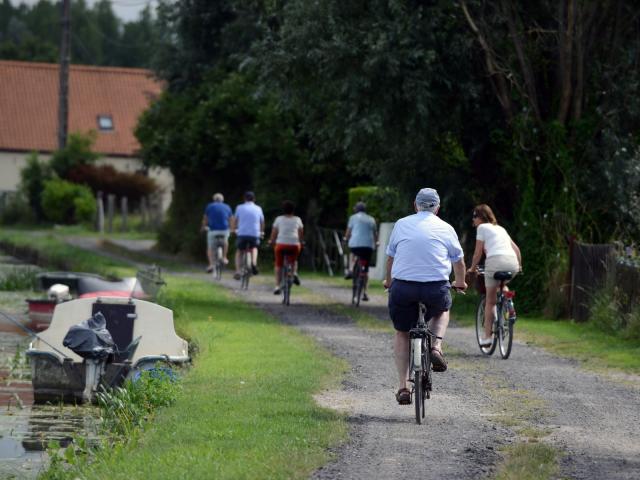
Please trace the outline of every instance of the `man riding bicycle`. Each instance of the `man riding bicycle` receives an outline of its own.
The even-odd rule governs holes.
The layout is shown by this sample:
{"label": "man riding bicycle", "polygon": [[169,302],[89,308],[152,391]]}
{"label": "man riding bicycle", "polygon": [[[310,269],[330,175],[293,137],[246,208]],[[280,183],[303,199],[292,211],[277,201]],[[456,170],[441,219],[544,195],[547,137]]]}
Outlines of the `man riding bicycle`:
{"label": "man riding bicycle", "polygon": [[394,342],[395,361],[399,377],[399,387],[396,397],[399,404],[410,404],[411,392],[408,386],[410,359],[410,329],[416,325],[419,312],[419,303],[423,303],[427,309],[426,319],[431,318],[429,328],[436,338],[432,346],[431,359],[434,372],[444,372],[448,368],[442,352],[442,343],[449,321],[449,310],[452,304],[449,279],[452,268],[455,276],[454,288],[465,290],[465,266],[463,252],[456,233],[452,226],[440,219],[437,215],[440,208],[440,199],[436,189],[424,188],[417,193],[414,204],[416,213],[398,220],[393,229],[387,249],[386,277],[383,284],[389,289],[389,312],[396,331]]}
{"label": "man riding bicycle", "polygon": [[[354,213],[349,219],[344,238],[348,243],[352,256],[349,262],[349,269],[345,275],[345,279],[351,279],[356,256],[361,259],[366,263],[365,272],[368,272],[368,268],[372,255],[373,251],[377,244],[377,233],[376,222],[374,218],[366,213],[366,207],[365,203],[360,201],[354,207]],[[362,301],[368,301],[367,289],[368,279],[364,281]]]}
{"label": "man riding bicycle", "polygon": [[264,233],[265,223],[262,208],[255,203],[255,194],[248,190],[244,195],[245,202],[236,207],[235,215],[232,221],[232,230],[237,234],[235,262],[236,270],[234,277],[238,281],[241,277],[241,251],[251,249],[252,259],[252,273],[257,276],[258,272],[257,264],[258,254],[257,248]]}
{"label": "man riding bicycle", "polygon": [[233,216],[230,206],[224,202],[224,196],[220,193],[213,194],[213,202],[209,203],[206,208],[202,220],[202,229],[207,231],[207,252],[208,262],[207,272],[212,273],[214,266],[214,248],[217,237],[223,237],[223,263],[228,265],[228,240],[230,233],[230,221]]}

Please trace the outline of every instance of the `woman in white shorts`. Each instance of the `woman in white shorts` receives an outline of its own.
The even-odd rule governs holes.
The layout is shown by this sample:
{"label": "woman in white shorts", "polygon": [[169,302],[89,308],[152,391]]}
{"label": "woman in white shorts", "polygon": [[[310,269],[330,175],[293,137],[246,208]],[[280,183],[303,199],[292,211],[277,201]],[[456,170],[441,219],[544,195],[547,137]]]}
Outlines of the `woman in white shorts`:
{"label": "woman in white shorts", "polygon": [[515,276],[522,268],[521,254],[520,250],[504,228],[498,225],[494,214],[489,206],[481,203],[474,208],[472,216],[473,225],[477,231],[475,248],[471,265],[467,272],[475,272],[483,253],[486,255],[484,279],[486,288],[485,319],[485,338],[479,341],[482,346],[491,346],[492,328],[496,313],[497,290],[500,282],[494,278],[494,274],[499,271],[510,271]]}

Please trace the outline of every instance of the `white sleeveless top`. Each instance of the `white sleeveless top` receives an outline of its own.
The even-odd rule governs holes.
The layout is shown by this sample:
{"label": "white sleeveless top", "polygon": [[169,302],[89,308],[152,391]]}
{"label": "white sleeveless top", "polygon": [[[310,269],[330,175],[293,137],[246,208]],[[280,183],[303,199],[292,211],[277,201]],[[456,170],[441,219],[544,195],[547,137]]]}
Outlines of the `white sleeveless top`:
{"label": "white sleeveless top", "polygon": [[477,226],[477,234],[476,239],[484,242],[484,249],[487,258],[500,255],[509,256],[517,258],[516,254],[511,245],[511,239],[509,235],[503,227],[489,223],[483,223]]}

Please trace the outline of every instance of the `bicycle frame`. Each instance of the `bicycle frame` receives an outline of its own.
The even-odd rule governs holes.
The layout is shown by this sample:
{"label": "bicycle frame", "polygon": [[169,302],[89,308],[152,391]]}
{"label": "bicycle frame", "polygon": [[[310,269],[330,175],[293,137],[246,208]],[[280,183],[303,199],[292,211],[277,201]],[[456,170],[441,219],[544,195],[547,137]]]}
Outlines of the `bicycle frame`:
{"label": "bicycle frame", "polygon": [[[492,345],[484,346],[480,344],[480,335],[484,336],[484,328],[486,320],[485,310],[486,294],[482,296],[476,314],[476,336],[482,353],[486,355],[492,355],[498,345],[499,345],[502,358],[507,359],[511,352],[513,337],[513,326],[516,320],[516,316],[513,301],[515,295],[515,291],[504,291],[505,287],[508,280],[512,278],[511,272],[496,272],[495,278],[500,281],[496,296],[496,310],[492,326]],[[479,273],[484,275],[484,270],[479,268]]]}

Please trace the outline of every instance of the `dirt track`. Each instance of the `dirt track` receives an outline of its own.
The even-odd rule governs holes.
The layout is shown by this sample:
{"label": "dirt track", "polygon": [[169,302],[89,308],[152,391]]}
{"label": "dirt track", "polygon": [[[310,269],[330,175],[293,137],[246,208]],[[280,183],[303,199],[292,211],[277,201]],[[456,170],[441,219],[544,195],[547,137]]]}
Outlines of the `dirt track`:
{"label": "dirt track", "polygon": [[[314,474],[314,478],[384,479],[398,477],[411,478],[470,479],[490,476],[501,457],[500,448],[509,443],[525,441],[532,435],[560,450],[560,477],[582,479],[640,479],[640,379],[627,377],[625,383],[583,370],[574,362],[557,358],[541,350],[516,341],[512,356],[508,361],[481,356],[475,341],[475,333],[469,328],[450,327],[446,339],[446,351],[450,368],[446,373],[434,375],[434,395],[427,405],[427,424],[419,426],[414,423],[413,406],[399,407],[394,400],[395,380],[390,334],[366,331],[356,326],[347,317],[334,313],[335,309],[316,304],[319,297],[328,304],[349,302],[348,290],[317,282],[304,282],[314,293],[314,305],[305,302],[305,295],[294,295],[291,307],[281,306],[265,280],[251,284],[249,292],[239,291],[232,279],[223,282],[237,294],[313,337],[335,354],[347,360],[352,367],[340,391],[324,392],[317,399],[324,405],[346,412],[351,426],[350,440],[335,451],[335,460]],[[387,322],[386,297],[374,296],[364,310]]]}

